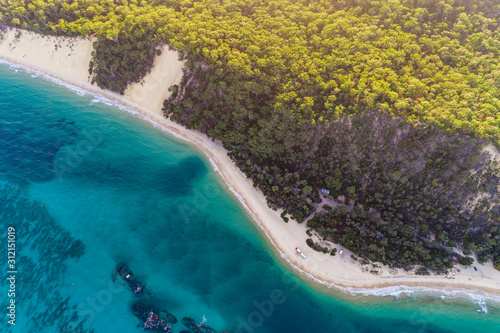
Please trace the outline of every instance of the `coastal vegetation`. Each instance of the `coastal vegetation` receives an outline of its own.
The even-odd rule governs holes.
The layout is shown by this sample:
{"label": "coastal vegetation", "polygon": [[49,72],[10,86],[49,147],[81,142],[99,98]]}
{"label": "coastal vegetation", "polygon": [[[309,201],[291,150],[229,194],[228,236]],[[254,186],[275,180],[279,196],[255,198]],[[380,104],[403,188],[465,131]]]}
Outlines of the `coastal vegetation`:
{"label": "coastal vegetation", "polygon": [[[436,271],[442,271],[462,258],[452,248],[459,244],[466,254],[471,250],[476,252],[480,261],[486,261],[498,255],[500,208],[499,203],[500,165],[481,149],[484,142],[465,136],[461,136],[424,124],[416,125],[375,112],[366,112],[355,116],[341,118],[324,126],[316,126],[308,132],[298,127],[289,129],[295,136],[294,145],[287,149],[283,142],[272,141],[270,145],[276,147],[275,155],[266,159],[263,168],[248,152],[235,150],[230,153],[239,167],[262,189],[272,207],[282,207],[300,222],[313,214],[307,222],[308,227],[316,229],[322,235],[371,260],[388,262],[403,267],[418,263],[424,264]],[[345,196],[343,201],[327,200],[337,207],[333,209],[327,205],[314,214],[323,199],[319,192],[321,186],[330,189],[330,197]],[[314,141],[315,147],[310,149],[310,143],[297,141],[302,137]]]}
{"label": "coastal vegetation", "polygon": [[96,83],[100,87],[106,88],[112,91],[123,94],[126,88],[129,84],[139,82],[152,69],[155,56],[162,51],[155,49],[158,43],[151,40],[145,36],[128,36],[122,33],[115,39],[108,39],[101,37],[94,44],[94,50],[90,64],[89,72],[93,76],[92,83]]}
{"label": "coastal vegetation", "polygon": [[[469,261],[465,256],[475,251],[480,262],[493,260],[496,268],[500,270],[500,164],[483,147],[500,147],[500,5],[495,0],[405,0],[397,1],[351,0],[218,1],[214,0],[98,1],[82,0],[26,1],[4,0],[0,10],[2,23],[49,34],[98,36],[89,70],[98,86],[122,93],[128,84],[139,81],[150,70],[159,44],[167,43],[187,60],[184,79],[165,103],[165,115],[189,128],[194,128],[222,141],[234,161],[266,196],[270,207],[284,209],[284,220],[290,216],[316,230],[323,236],[346,247],[362,257],[400,267],[423,265],[431,270],[442,272],[456,263]],[[325,199],[319,192],[323,187],[331,192]],[[331,209],[320,208],[326,199]]]}

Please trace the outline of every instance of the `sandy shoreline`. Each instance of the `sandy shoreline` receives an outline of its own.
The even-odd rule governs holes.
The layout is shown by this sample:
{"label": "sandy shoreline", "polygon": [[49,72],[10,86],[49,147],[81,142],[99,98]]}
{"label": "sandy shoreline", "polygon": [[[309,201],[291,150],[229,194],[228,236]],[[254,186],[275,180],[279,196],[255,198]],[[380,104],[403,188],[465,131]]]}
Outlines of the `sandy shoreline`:
{"label": "sandy shoreline", "polygon": [[[350,251],[346,251],[341,255],[332,256],[314,251],[306,245],[306,225],[290,221],[287,225],[280,217],[280,211],[274,211],[269,208],[263,195],[230,160],[221,144],[214,142],[204,134],[185,128],[163,117],[161,107],[164,99],[169,96],[168,87],[179,82],[182,77],[183,62],[177,60],[177,54],[165,47],[161,56],[156,58],[153,70],[144,80],[143,84],[136,84],[128,88],[124,96],[103,90],[89,83],[88,67],[93,39],[44,36],[25,31],[11,29],[5,32],[0,42],[0,58],[27,67],[91,92],[98,94],[132,109],[145,119],[165,129],[190,141],[209,157],[211,161],[229,187],[268,237],[283,259],[318,283],[339,288],[382,288],[398,286],[481,290],[491,295],[500,296],[500,272],[494,269],[492,263],[481,264],[475,263],[478,272],[472,268],[458,267],[445,276],[420,276],[405,274],[403,270],[391,270],[387,267],[374,267],[370,265],[360,265],[358,261],[352,260]],[[303,259],[295,250],[298,245],[307,258]]]}

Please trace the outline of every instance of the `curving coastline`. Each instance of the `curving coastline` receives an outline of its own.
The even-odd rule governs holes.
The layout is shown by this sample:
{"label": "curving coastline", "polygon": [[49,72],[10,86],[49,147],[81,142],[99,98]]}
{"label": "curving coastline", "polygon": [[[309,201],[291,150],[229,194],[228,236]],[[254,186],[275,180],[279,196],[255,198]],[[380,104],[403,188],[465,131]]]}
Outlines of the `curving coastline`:
{"label": "curving coastline", "polygon": [[[385,267],[381,268],[379,276],[363,271],[357,262],[351,259],[350,251],[344,251],[343,255],[332,257],[326,254],[316,252],[306,246],[306,225],[293,222],[284,225],[279,213],[267,207],[265,198],[230,160],[225,149],[218,143],[214,142],[204,134],[185,128],[163,117],[160,110],[164,99],[169,96],[168,87],[179,82],[182,76],[183,63],[177,60],[177,54],[165,47],[161,56],[157,58],[152,72],[146,76],[142,84],[135,84],[128,88],[123,96],[101,89],[89,83],[88,66],[92,49],[92,39],[45,36],[16,29],[8,29],[0,39],[0,58],[16,64],[24,66],[108,99],[126,107],[129,112],[175,135],[191,142],[207,155],[214,168],[263,231],[284,260],[288,262],[292,267],[311,279],[328,287],[335,287],[348,292],[362,295],[383,293],[390,294],[395,288],[399,290],[412,289],[417,290],[422,287],[449,292],[457,293],[466,289],[479,295],[485,294],[500,296],[500,272],[495,270],[490,262],[484,265],[474,264],[478,269],[460,267],[460,272],[451,273],[445,276],[420,276],[405,274],[402,270],[392,271]],[[308,258],[303,259],[295,250],[298,245]]]}

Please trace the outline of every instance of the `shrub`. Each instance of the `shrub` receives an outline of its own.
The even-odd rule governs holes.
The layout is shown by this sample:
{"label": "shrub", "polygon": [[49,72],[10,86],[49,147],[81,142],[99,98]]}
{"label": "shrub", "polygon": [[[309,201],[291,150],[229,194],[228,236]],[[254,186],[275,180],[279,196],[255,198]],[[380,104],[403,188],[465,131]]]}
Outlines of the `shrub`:
{"label": "shrub", "polygon": [[418,275],[430,275],[430,273],[428,269],[424,267],[421,267],[417,269],[415,273]]}
{"label": "shrub", "polygon": [[463,257],[459,259],[459,264],[460,264],[464,266],[470,266],[474,261],[474,259],[470,257]]}
{"label": "shrub", "polygon": [[319,245],[314,243],[314,241],[310,238],[309,237],[306,241],[307,245],[313,249],[314,250],[318,252],[329,253],[328,248],[324,247],[322,247]]}

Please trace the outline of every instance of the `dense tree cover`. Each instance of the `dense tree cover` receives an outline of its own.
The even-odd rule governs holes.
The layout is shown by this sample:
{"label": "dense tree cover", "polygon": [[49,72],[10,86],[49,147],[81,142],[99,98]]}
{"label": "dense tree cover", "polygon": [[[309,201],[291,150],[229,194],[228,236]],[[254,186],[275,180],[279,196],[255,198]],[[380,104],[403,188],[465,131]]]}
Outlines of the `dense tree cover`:
{"label": "dense tree cover", "polygon": [[[467,254],[471,250],[476,252],[481,262],[498,257],[500,250],[500,165],[481,149],[483,142],[464,135],[459,136],[428,125],[420,124],[416,125],[375,112],[368,112],[354,116],[346,116],[334,122],[309,128],[295,126],[296,122],[286,123],[285,119],[269,124],[270,128],[276,128],[294,133],[294,137],[285,141],[268,135],[265,140],[274,151],[262,164],[246,150],[235,149],[231,154],[239,167],[262,189],[271,206],[284,208],[299,221],[311,215],[320,199],[319,191],[322,186],[330,189],[332,196],[345,195],[351,203],[362,204],[366,212],[371,206],[379,213],[377,218],[371,218],[357,208],[352,212],[336,215],[334,223],[332,214],[318,213],[308,222],[308,226],[316,229],[319,233],[372,260],[383,260],[402,266],[422,261],[429,256],[434,259],[424,263],[434,270],[449,267],[443,263],[455,262],[459,257],[444,249],[460,244]],[[382,257],[387,246],[395,247]],[[419,252],[426,248],[426,256]]]}
{"label": "dense tree cover", "polygon": [[[165,103],[166,115],[188,127],[198,129],[222,141],[235,161],[265,193],[271,206],[283,208],[300,222],[313,213],[322,187],[330,189],[334,195],[343,194],[358,204],[376,209],[387,224],[376,224],[366,230],[362,226],[371,219],[348,212],[341,216],[354,222],[337,230],[336,240],[349,243],[355,235],[366,232],[364,244],[350,246],[359,253],[378,261],[383,239],[398,247],[392,251],[404,255],[404,260],[385,255],[386,260],[401,265],[423,261],[429,253],[453,262],[447,247],[458,243],[465,249],[476,251],[481,261],[493,258],[500,269],[499,229],[498,165],[480,152],[485,141],[471,139],[468,135],[491,141],[500,146],[500,6],[496,0],[414,0],[388,1],[362,0],[199,0],[163,0],[149,1],[123,0],[89,1],[58,0],[46,1],[1,0],[1,20],[6,24],[28,28],[45,33],[100,36],[91,70],[97,70],[97,84],[118,91],[148,71],[157,42],[165,42],[179,50],[188,61],[183,81]],[[330,237],[334,237],[328,226],[332,213],[314,216],[315,227]],[[141,60],[134,44],[139,41],[147,51]],[[130,71],[130,64],[136,60],[142,70]],[[433,260],[425,262],[432,269],[442,268]],[[430,251],[429,244],[442,247]],[[117,84],[113,75],[123,80]]]}
{"label": "dense tree cover", "polygon": [[[299,119],[312,123],[330,120],[340,114],[380,109],[396,115],[410,116],[410,120],[423,120],[499,142],[500,138],[499,59],[500,46],[499,5],[495,0],[404,0],[400,1],[350,0],[287,0],[281,1],[251,0],[247,1],[191,0],[122,1],[66,0],[41,1],[3,0],[2,19],[7,24],[30,28],[43,32],[76,35],[96,34],[115,39],[120,33],[146,35],[152,39],[164,41],[189,54],[189,58],[210,66],[210,87],[204,95],[221,110],[218,130],[199,125],[206,117],[204,108],[194,108],[189,117],[190,125],[202,127],[228,142],[237,143],[254,124],[251,120],[266,118],[267,114],[283,108]],[[243,131],[243,136],[233,135]]]}
{"label": "dense tree cover", "polygon": [[326,213],[319,213],[315,219],[309,221],[310,226],[320,222],[323,226],[323,233],[337,242],[342,242],[344,247],[362,255],[373,261],[390,262],[394,265],[408,268],[418,264],[422,264],[436,271],[442,271],[452,267],[452,264],[456,263],[459,256],[454,254],[452,250],[448,250],[441,245],[439,241],[427,238],[427,234],[420,235],[410,226],[393,221],[384,221],[380,217],[375,218],[357,205],[350,213],[345,207],[336,207],[333,211]]}
{"label": "dense tree cover", "polygon": [[89,73],[94,75],[91,83],[95,83],[99,86],[123,94],[127,86],[132,83],[139,82],[146,74],[150,72],[153,66],[155,56],[162,52],[156,49],[157,42],[151,40],[144,36],[127,36],[121,32],[117,38],[113,39],[100,38],[98,41],[94,42],[94,49],[90,66]]}

